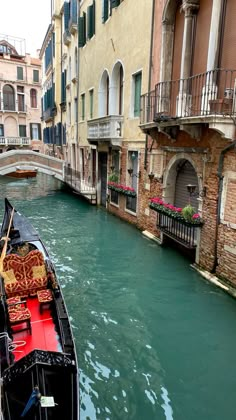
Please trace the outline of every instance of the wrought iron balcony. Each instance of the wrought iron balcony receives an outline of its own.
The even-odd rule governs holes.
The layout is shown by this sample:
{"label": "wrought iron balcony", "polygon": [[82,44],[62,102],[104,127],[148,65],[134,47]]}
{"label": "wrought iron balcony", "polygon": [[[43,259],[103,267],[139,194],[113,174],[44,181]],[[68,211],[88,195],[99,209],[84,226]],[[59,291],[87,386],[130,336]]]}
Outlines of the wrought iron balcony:
{"label": "wrought iron balcony", "polygon": [[0,145],[4,145],[6,146],[10,145],[19,146],[28,146],[32,143],[31,142],[30,138],[26,137],[0,137]]}
{"label": "wrought iron balcony", "polygon": [[117,116],[111,115],[113,116],[108,116],[95,119],[88,121],[88,142],[92,143],[100,141],[107,141],[114,145],[121,146],[123,135],[123,116]]}
{"label": "wrought iron balcony", "polygon": [[215,70],[193,76],[187,79],[182,79],[174,81],[160,82],[155,87],[155,91],[141,96],[141,125],[153,122],[167,122],[173,119],[199,117],[204,121],[208,116],[217,116],[221,117],[236,116],[236,70],[231,70],[215,69]]}
{"label": "wrought iron balcony", "polygon": [[168,215],[164,214],[158,212],[157,223],[157,227],[167,236],[179,243],[183,246],[187,248],[192,249],[196,248],[197,244],[197,229],[202,226],[202,223],[189,223],[186,221],[181,221],[172,217]]}

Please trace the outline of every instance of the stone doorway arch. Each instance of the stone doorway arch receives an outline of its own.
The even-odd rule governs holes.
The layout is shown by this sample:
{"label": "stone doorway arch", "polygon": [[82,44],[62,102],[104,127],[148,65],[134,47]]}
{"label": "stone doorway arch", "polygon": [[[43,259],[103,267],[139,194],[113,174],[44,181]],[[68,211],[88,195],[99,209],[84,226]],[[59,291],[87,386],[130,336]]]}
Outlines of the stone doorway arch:
{"label": "stone doorway arch", "polygon": [[[170,161],[165,171],[163,182],[164,186],[163,197],[166,202],[170,203],[179,207],[183,207],[189,203],[189,195],[187,189],[187,184],[192,184],[196,185],[196,192],[202,191],[202,178],[198,173],[197,168],[195,163],[190,156],[184,153],[182,153],[173,157]],[[191,205],[195,208],[196,212],[200,212],[202,208],[202,200],[197,197],[192,197],[190,200]]]}

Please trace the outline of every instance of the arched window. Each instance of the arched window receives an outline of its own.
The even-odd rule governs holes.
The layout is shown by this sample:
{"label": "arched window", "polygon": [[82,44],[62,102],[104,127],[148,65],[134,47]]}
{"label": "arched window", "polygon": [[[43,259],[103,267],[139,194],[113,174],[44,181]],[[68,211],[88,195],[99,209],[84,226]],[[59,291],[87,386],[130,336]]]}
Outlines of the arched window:
{"label": "arched window", "polygon": [[30,98],[31,108],[37,108],[37,93],[36,89],[31,89],[30,92]]}
{"label": "arched window", "polygon": [[123,113],[123,94],[124,72],[123,67],[121,63],[122,62],[117,62],[114,67],[112,72],[111,81],[111,86],[110,110],[110,114],[115,115],[122,115]]}
{"label": "arched window", "polygon": [[3,102],[4,110],[16,111],[15,110],[15,93],[13,87],[10,85],[5,85],[3,89]]}
{"label": "arched window", "polygon": [[99,90],[99,117],[103,117],[104,116],[109,115],[110,110],[109,109],[109,89],[110,85],[109,80],[109,75],[107,71],[108,70],[104,70],[100,83]]}

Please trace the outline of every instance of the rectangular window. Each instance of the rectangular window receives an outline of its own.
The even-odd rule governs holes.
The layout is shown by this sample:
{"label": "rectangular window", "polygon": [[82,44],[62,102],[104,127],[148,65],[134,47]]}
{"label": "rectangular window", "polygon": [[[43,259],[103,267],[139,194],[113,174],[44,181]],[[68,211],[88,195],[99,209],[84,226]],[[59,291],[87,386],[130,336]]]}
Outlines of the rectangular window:
{"label": "rectangular window", "polygon": [[81,120],[83,121],[85,118],[85,94],[82,94],[81,97]]}
{"label": "rectangular window", "polygon": [[74,98],[74,111],[75,121],[77,124],[78,120],[78,109],[77,102],[77,98]]}
{"label": "rectangular window", "polygon": [[141,72],[136,74],[133,77],[134,95],[134,117],[139,117],[140,115],[141,96],[141,90],[142,78],[142,74]]}
{"label": "rectangular window", "polygon": [[33,82],[34,82],[38,83],[39,81],[39,71],[37,70],[33,70]]}
{"label": "rectangular window", "polygon": [[24,87],[22,86],[17,86],[17,95],[18,107],[18,111],[23,112],[25,112],[25,108],[24,91]]}
{"label": "rectangular window", "polygon": [[23,80],[23,67],[17,67],[17,80]]}
{"label": "rectangular window", "polygon": [[111,202],[117,205],[118,205],[119,193],[117,191],[111,190]]}
{"label": "rectangular window", "polygon": [[26,137],[26,125],[19,125],[19,136],[22,137]]}
{"label": "rectangular window", "polygon": [[127,196],[126,199],[126,209],[131,211],[135,213],[136,213],[136,209],[137,199],[138,198],[134,197]]}
{"label": "rectangular window", "polygon": [[93,112],[94,96],[94,91],[92,88],[89,92],[90,100],[90,113],[89,115],[91,120],[93,117]]}
{"label": "rectangular window", "polygon": [[4,125],[2,124],[0,124],[0,137],[3,137],[4,135]]}
{"label": "rectangular window", "polygon": [[31,140],[41,140],[41,124],[35,123],[30,123],[30,134]]}

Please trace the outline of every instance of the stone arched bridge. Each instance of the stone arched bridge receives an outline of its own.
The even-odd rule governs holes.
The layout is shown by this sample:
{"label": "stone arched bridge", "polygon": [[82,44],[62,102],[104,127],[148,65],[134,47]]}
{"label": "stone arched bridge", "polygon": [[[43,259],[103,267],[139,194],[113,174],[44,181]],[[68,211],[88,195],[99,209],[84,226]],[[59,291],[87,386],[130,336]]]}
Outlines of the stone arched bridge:
{"label": "stone arched bridge", "polygon": [[64,182],[64,173],[65,161],[60,159],[43,154],[36,152],[28,150],[12,150],[7,152],[0,154],[0,175],[6,175],[19,169],[31,169],[51,175],[60,180]]}

